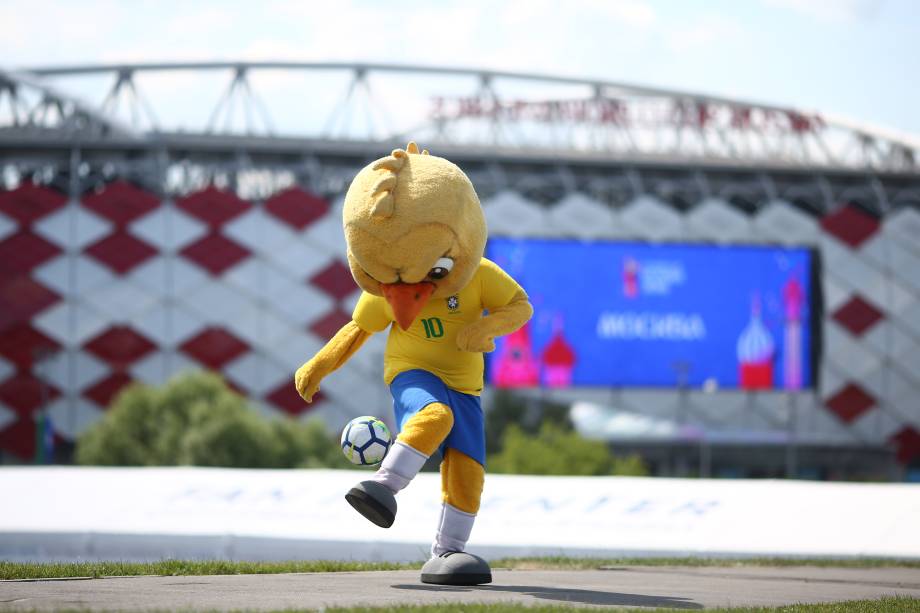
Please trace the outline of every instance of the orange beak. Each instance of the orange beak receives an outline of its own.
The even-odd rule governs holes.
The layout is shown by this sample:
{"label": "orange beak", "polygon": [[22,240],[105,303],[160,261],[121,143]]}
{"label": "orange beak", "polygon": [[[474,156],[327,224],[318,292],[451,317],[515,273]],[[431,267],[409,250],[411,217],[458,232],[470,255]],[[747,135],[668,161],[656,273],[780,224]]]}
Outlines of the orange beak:
{"label": "orange beak", "polygon": [[384,284],[380,286],[384,296],[393,310],[397,323],[401,329],[407,330],[411,325],[428,300],[436,286],[428,281],[412,284],[400,283]]}

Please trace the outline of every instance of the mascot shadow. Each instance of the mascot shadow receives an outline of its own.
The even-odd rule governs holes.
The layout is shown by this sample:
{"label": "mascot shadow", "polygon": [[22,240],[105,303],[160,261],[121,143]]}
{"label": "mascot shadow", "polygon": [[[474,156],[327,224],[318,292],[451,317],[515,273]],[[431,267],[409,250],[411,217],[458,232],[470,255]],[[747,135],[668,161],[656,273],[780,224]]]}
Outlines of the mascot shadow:
{"label": "mascot shadow", "polygon": [[542,599],[566,603],[574,603],[596,605],[646,607],[668,607],[676,609],[704,609],[702,605],[685,598],[676,597],[621,593],[579,589],[554,588],[542,586],[508,585],[486,585],[466,587],[416,584],[398,584],[390,586],[397,589],[442,592],[467,592],[474,591],[519,593]]}

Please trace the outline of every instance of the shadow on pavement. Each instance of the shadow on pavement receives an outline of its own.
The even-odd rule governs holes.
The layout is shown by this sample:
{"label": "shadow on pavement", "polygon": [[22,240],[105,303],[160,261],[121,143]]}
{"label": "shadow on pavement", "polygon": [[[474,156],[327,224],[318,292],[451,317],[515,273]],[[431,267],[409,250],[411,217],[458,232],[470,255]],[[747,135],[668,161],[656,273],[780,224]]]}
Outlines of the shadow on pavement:
{"label": "shadow on pavement", "polygon": [[397,589],[443,592],[464,592],[479,591],[510,592],[524,594],[537,598],[567,603],[575,603],[597,605],[609,605],[647,607],[668,607],[680,609],[703,609],[702,605],[685,598],[622,593],[577,589],[555,588],[536,586],[488,585],[466,587],[411,584],[398,584],[390,586]]}

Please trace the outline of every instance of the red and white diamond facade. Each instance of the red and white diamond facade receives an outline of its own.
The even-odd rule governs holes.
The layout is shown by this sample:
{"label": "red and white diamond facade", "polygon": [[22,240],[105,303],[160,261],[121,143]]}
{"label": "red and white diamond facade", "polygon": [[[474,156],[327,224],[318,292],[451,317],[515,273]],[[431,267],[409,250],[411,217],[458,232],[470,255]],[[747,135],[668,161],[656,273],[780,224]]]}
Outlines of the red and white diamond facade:
{"label": "red and white diamond facade", "polygon": [[[190,367],[216,371],[266,413],[299,417],[317,415],[335,429],[357,414],[387,414],[390,400],[381,378],[383,334],[372,340],[342,370],[328,377],[313,404],[305,404],[295,392],[291,374],[347,321],[359,293],[345,262],[340,207],[302,187],[289,187],[264,200],[251,201],[212,186],[180,198],[164,199],[119,179],[73,200],[52,188],[27,182],[0,194],[0,450],[27,461],[34,453],[37,411],[47,405],[57,436],[72,439],[101,417],[118,392],[133,381],[157,385]],[[795,244],[813,246],[820,252],[824,314],[818,390],[796,393],[795,437],[804,444],[892,445],[902,463],[920,457],[920,237],[920,212],[905,206],[882,220],[846,203],[818,218],[783,200],[766,202],[750,215],[715,197],[685,209],[677,209],[651,195],[640,196],[616,210],[582,193],[572,193],[548,207],[509,190],[496,192],[482,203],[493,235]],[[773,429],[788,422],[789,398],[782,392],[691,392],[682,400],[675,390],[620,390],[618,403],[641,414],[669,417],[684,400],[689,417],[715,428]]]}
{"label": "red and white diamond facade", "polygon": [[[346,322],[359,292],[344,262],[344,249],[329,249],[341,239],[312,240],[318,223],[336,216],[328,201],[300,188],[289,188],[264,201],[249,202],[228,191],[210,187],[175,200],[165,200],[126,181],[116,180],[74,201],[54,189],[28,182],[0,194],[0,450],[27,461],[35,453],[37,411],[47,405],[56,435],[71,440],[100,418],[120,390],[134,382],[159,385],[180,371],[196,368],[220,372],[231,386],[267,412],[292,416],[319,415],[334,427],[370,410],[385,410],[388,402],[375,360],[357,360],[327,384],[311,405],[302,402],[293,387],[293,372]],[[319,230],[329,233],[336,224],[328,223]]]}

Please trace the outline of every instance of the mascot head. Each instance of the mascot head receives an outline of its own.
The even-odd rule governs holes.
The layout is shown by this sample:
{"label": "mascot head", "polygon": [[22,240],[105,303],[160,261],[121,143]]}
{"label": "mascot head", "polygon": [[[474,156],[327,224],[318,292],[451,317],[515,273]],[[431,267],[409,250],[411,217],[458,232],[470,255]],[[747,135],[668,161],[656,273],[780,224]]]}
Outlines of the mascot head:
{"label": "mascot head", "polygon": [[468,177],[453,163],[420,150],[411,141],[405,150],[399,149],[363,168],[354,179],[346,194],[343,216],[348,262],[357,284],[368,293],[386,298],[393,310],[398,325],[406,330],[430,297],[450,297],[470,283],[483,255],[487,235],[485,219],[479,200]]}

